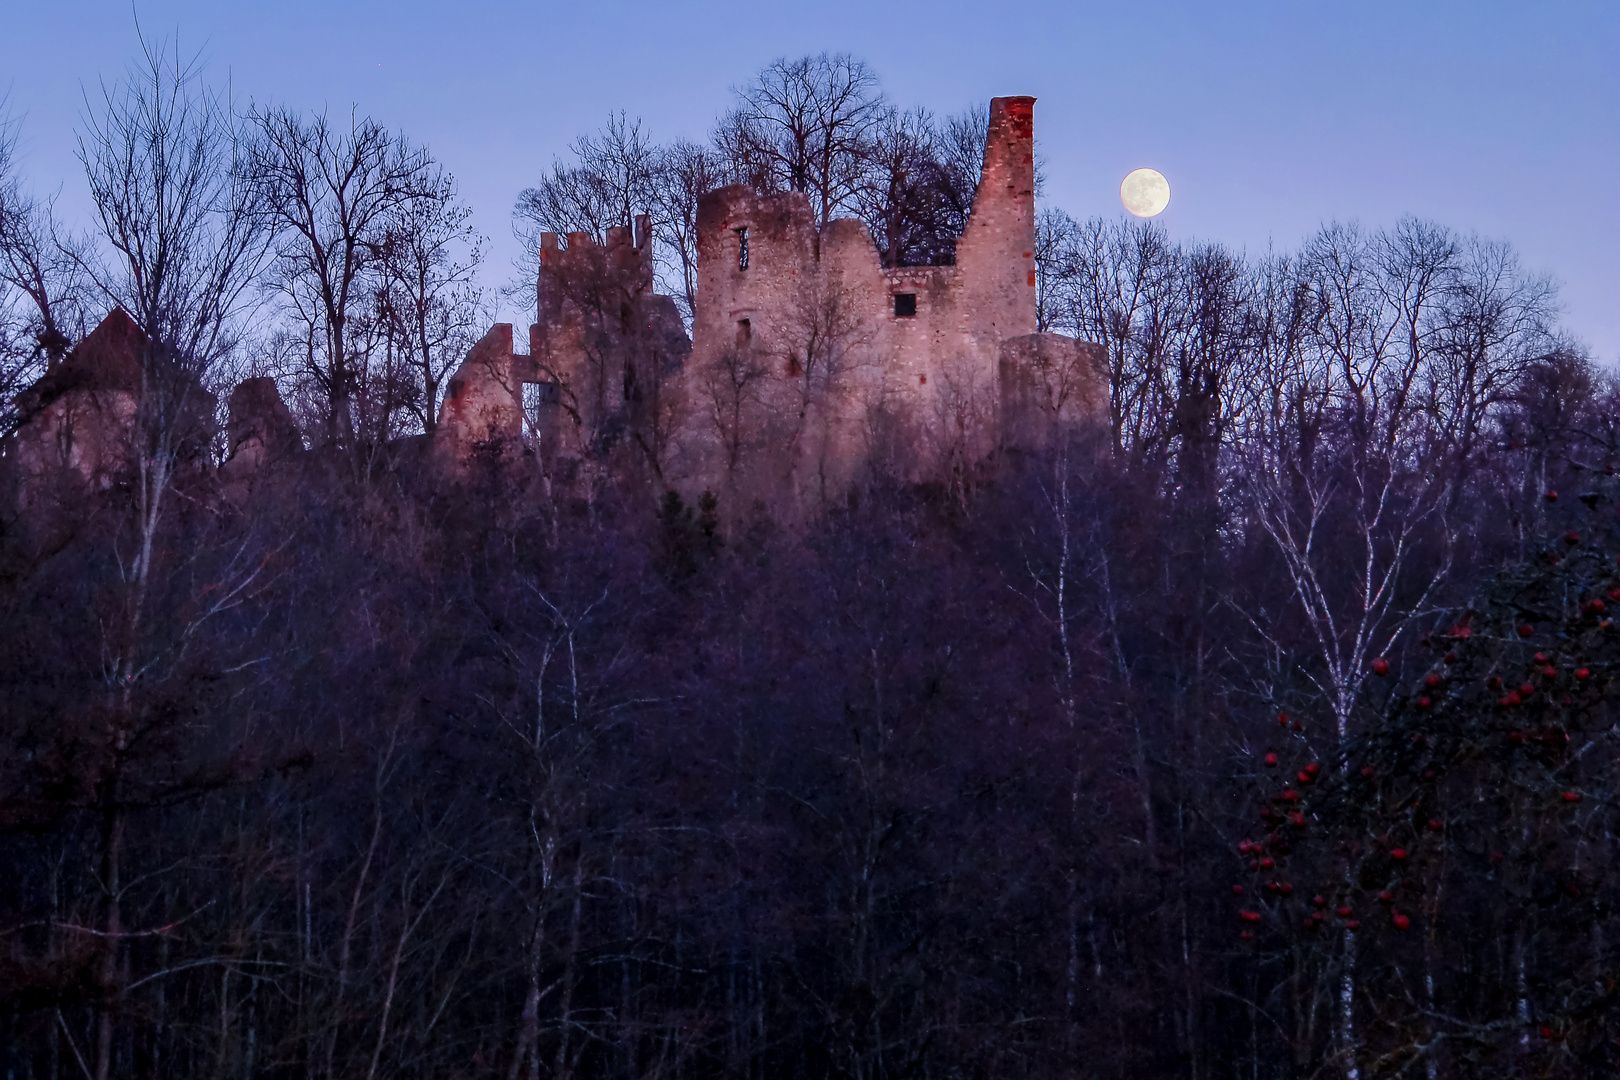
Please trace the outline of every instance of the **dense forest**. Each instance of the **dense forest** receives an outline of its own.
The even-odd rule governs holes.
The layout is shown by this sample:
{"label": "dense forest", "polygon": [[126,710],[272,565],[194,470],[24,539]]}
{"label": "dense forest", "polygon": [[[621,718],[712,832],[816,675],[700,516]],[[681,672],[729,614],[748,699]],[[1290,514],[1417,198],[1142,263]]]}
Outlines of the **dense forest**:
{"label": "dense forest", "polygon": [[[1109,367],[1109,414],[1038,455],[1013,453],[922,481],[872,468],[806,520],[784,521],[718,493],[666,493],[632,456],[604,458],[566,489],[495,453],[450,479],[424,466],[411,435],[431,430],[440,380],[484,318],[466,210],[432,156],[372,122],[226,105],[195,71],[160,48],[89,109],[80,143],[97,219],[75,235],[28,188],[0,139],[0,344],[8,430],[29,422],[26,389],[116,304],[148,334],[126,467],[106,486],[0,461],[0,1056],[7,1077],[751,1077],[1593,1077],[1618,1068],[1615,709],[1620,663],[1620,388],[1559,331],[1555,290],[1503,245],[1414,220],[1379,229],[1330,224],[1291,253],[1258,259],[1139,224],[1041,214],[1042,322],[1102,345]],[[601,231],[652,207],[670,290],[690,289],[682,217],[716,178],[809,192],[821,217],[860,213],[889,264],[950,259],[975,123],[892,109],[859,61],[826,56],[775,63],[743,88],[709,144],[650,145],[622,114],[518,198],[517,227]],[[274,376],[295,408],[304,448],[232,487],[217,466],[229,450],[203,402],[246,374]]]}

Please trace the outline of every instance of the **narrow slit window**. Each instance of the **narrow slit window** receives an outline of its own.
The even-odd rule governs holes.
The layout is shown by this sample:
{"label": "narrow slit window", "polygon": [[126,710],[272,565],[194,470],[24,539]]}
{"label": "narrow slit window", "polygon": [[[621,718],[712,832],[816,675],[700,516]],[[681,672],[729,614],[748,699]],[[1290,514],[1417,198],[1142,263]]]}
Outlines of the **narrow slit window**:
{"label": "narrow slit window", "polygon": [[740,350],[746,350],[751,342],[751,323],[749,319],[742,319],[737,321],[736,340],[736,347]]}
{"label": "narrow slit window", "polygon": [[748,231],[746,227],[739,227],[733,230],[737,234],[739,247],[738,262],[738,271],[746,270],[749,265],[749,248]]}
{"label": "narrow slit window", "polygon": [[898,317],[912,317],[917,314],[916,293],[895,293],[894,298],[894,314]]}
{"label": "narrow slit window", "polygon": [[544,382],[525,382],[521,384],[523,414],[525,430],[533,437],[542,433],[547,424],[548,419],[545,414],[546,407],[558,404],[561,399],[559,385],[553,381]]}

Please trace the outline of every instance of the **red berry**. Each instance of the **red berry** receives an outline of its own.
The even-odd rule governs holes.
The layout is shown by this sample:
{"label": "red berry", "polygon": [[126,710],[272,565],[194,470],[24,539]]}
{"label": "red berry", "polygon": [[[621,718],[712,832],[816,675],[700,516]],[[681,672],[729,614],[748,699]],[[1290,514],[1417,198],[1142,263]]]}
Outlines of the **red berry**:
{"label": "red berry", "polygon": [[1563,793],[1562,797],[1565,802],[1572,803],[1577,803],[1581,801],[1582,797],[1580,793],[1575,791],[1568,791]]}
{"label": "red berry", "polygon": [[1567,544],[1576,545],[1580,543],[1580,534],[1576,530],[1571,530],[1565,533],[1564,539]]}
{"label": "red berry", "polygon": [[1555,667],[1549,665],[1542,668],[1541,673],[1544,678],[1551,679],[1555,679],[1557,675],[1557,671]]}
{"label": "red berry", "polygon": [[1457,658],[1457,654],[1453,651],[1448,651],[1443,658],[1444,662],[1447,664],[1452,664],[1456,662]]}
{"label": "red berry", "polygon": [[1284,791],[1281,797],[1285,801],[1297,801],[1300,797],[1299,791],[1289,789]]}
{"label": "red berry", "polygon": [[1325,898],[1319,894],[1313,897],[1312,901],[1314,905],[1320,907],[1325,906],[1327,902]]}
{"label": "red berry", "polygon": [[1288,722],[1288,714],[1285,712],[1280,712],[1277,717],[1278,726],[1286,726]]}
{"label": "red berry", "polygon": [[1358,920],[1350,920],[1345,924],[1347,930],[1354,931],[1358,929],[1360,924]]}
{"label": "red berry", "polygon": [[1276,766],[1278,759],[1276,753],[1267,753],[1263,759],[1266,766]]}
{"label": "red berry", "polygon": [[1505,707],[1512,707],[1521,704],[1521,700],[1520,695],[1515,691],[1511,691],[1500,700],[1500,704]]}
{"label": "red berry", "polygon": [[1610,591],[1609,596],[1611,600],[1620,600],[1620,588],[1615,588]]}
{"label": "red berry", "polygon": [[1377,898],[1378,902],[1387,904],[1393,902],[1393,897],[1391,893],[1386,891],[1380,893]]}
{"label": "red berry", "polygon": [[1417,699],[1417,706],[1421,709],[1426,709],[1430,707],[1431,703],[1431,699],[1425,695]]}
{"label": "red berry", "polygon": [[1249,922],[1259,922],[1261,917],[1258,912],[1246,911],[1240,911],[1240,919]]}
{"label": "red berry", "polygon": [[1391,857],[1396,860],[1404,860],[1407,856],[1406,850],[1402,848],[1395,848],[1390,853]]}
{"label": "red berry", "polygon": [[1546,493],[1545,498],[1547,502],[1556,502],[1558,497],[1558,492],[1551,490]]}
{"label": "red berry", "polygon": [[1339,908],[1337,913],[1341,917],[1349,917],[1352,913],[1353,909],[1349,906],[1344,906]]}
{"label": "red berry", "polygon": [[1548,656],[1542,652],[1536,652],[1533,657],[1534,662],[1538,664],[1545,664],[1549,662]]}
{"label": "red berry", "polygon": [[1243,895],[1245,891],[1245,887],[1242,884],[1232,885],[1232,891],[1234,895]]}
{"label": "red berry", "polygon": [[1389,665],[1387,660],[1383,657],[1377,657],[1371,663],[1371,669],[1374,674],[1380,677],[1387,676],[1389,669]]}
{"label": "red berry", "polygon": [[1574,674],[1576,679],[1582,681],[1589,679],[1591,673],[1589,669],[1584,667],[1576,670]]}
{"label": "red berry", "polygon": [[1289,813],[1290,822],[1294,825],[1300,827],[1304,827],[1305,821],[1302,812],[1296,812]]}
{"label": "red berry", "polygon": [[1428,823],[1430,830],[1440,831],[1443,827],[1442,821],[1438,819],[1431,819]]}
{"label": "red berry", "polygon": [[1362,778],[1372,778],[1375,774],[1375,770],[1370,766],[1362,767],[1361,774]]}
{"label": "red berry", "polygon": [[1253,940],[1253,933],[1245,929],[1240,936],[1242,941],[1248,942]]}
{"label": "red berry", "polygon": [[1425,680],[1425,685],[1431,689],[1438,687],[1441,683],[1441,678],[1438,674],[1430,673]]}
{"label": "red berry", "polygon": [[1535,632],[1533,625],[1526,624],[1519,627],[1518,632],[1521,637],[1528,638],[1533,636]]}
{"label": "red berry", "polygon": [[1320,770],[1319,764],[1315,762],[1306,764],[1305,771],[1313,776],[1315,776]]}
{"label": "red berry", "polygon": [[1272,868],[1274,865],[1274,860],[1268,856],[1259,860],[1259,868]]}
{"label": "red berry", "polygon": [[1527,681],[1519,686],[1518,691],[1522,698],[1532,697],[1536,691],[1534,685]]}
{"label": "red berry", "polygon": [[1297,775],[1298,782],[1302,784],[1309,784],[1313,779],[1312,774],[1302,770]]}
{"label": "red berry", "polygon": [[1393,922],[1396,928],[1402,930],[1408,929],[1410,925],[1410,918],[1404,914],[1394,914]]}

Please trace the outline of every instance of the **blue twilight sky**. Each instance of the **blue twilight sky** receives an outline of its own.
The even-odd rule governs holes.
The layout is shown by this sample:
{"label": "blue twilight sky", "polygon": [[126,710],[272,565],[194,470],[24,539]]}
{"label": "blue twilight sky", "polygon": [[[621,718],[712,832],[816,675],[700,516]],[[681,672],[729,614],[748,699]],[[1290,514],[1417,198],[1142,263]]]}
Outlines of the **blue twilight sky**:
{"label": "blue twilight sky", "polygon": [[[492,238],[491,284],[511,276],[511,202],[576,135],[596,129],[611,109],[642,116],[655,138],[704,137],[730,90],[775,56],[832,50],[865,57],[895,102],[947,113],[997,94],[1036,94],[1036,131],[1046,163],[1046,199],[1079,217],[1120,214],[1116,187],[1129,169],[1152,165],[1170,178],[1174,198],[1161,220],[1174,237],[1218,241],[1253,252],[1294,247],[1320,223],[1335,218],[1381,227],[1408,213],[1513,243],[1529,265],[1561,280],[1566,326],[1611,365],[1620,355],[1620,0],[1160,0],[1156,2],[882,3],[824,0],[811,4],[513,0],[279,0],[138,0],[140,22],[153,37],[178,32],[183,50],[203,50],[213,80],[231,79],[236,97],[362,111],[428,145],[457,176],[481,230]],[[72,148],[85,90],[120,75],[138,46],[128,0],[0,0],[0,89],[23,119],[24,168],[40,190],[61,188],[64,213],[82,214],[84,189]]]}

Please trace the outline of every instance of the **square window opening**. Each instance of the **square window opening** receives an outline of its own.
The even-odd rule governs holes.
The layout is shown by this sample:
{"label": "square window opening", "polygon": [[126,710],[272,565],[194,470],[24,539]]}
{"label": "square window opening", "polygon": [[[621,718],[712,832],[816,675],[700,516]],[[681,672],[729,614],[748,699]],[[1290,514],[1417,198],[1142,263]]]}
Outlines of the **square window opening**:
{"label": "square window opening", "polygon": [[894,313],[896,317],[915,317],[917,310],[916,293],[895,293],[894,298]]}

